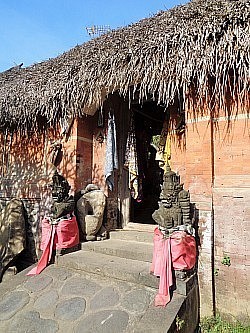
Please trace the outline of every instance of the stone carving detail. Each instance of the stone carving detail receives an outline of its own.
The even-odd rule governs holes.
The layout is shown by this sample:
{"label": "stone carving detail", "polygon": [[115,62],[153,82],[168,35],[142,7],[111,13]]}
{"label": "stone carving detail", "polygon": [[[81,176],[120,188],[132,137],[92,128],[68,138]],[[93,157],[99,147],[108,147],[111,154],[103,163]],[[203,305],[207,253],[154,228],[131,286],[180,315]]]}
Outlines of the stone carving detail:
{"label": "stone carving detail", "polygon": [[77,200],[76,209],[77,218],[83,233],[86,240],[89,241],[99,240],[107,238],[107,232],[103,225],[102,226],[103,221],[103,217],[106,203],[106,197],[102,190],[98,186],[93,184],[89,184],[81,193],[82,196]]}
{"label": "stone carving detail", "polygon": [[56,219],[73,212],[75,209],[78,222],[81,229],[86,240],[90,241],[103,238],[106,238],[106,229],[102,226],[104,211],[106,203],[106,197],[104,193],[100,189],[97,185],[91,184],[87,185],[86,188],[73,198],[73,197],[69,195],[70,186],[68,182],[63,176],[59,175],[56,171],[53,177],[52,194],[54,202],[52,209],[53,218]]}
{"label": "stone carving detail", "polygon": [[52,195],[53,199],[52,214],[54,219],[56,219],[66,215],[70,213],[74,212],[75,204],[74,197],[69,195],[70,186],[67,180],[61,175],[60,176],[56,170],[52,178],[53,182],[52,187]]}
{"label": "stone carving detail", "polygon": [[17,256],[21,254],[25,248],[26,243],[25,220],[24,207],[22,201],[18,199],[12,199],[0,213],[0,283],[4,272]]}
{"label": "stone carving detail", "polygon": [[152,215],[153,218],[158,225],[162,232],[167,234],[176,230],[191,231],[190,208],[190,197],[189,192],[183,189],[183,184],[180,183],[180,177],[176,173],[172,171],[169,165],[167,164],[165,173],[163,179],[163,184],[161,187],[160,200],[158,203],[159,207]]}

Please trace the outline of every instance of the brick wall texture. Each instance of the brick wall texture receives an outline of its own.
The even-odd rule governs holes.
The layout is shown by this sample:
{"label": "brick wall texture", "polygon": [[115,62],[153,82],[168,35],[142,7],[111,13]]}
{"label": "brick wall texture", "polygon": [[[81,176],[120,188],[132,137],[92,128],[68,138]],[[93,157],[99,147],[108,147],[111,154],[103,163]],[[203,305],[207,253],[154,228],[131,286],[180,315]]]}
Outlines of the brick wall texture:
{"label": "brick wall texture", "polygon": [[[186,137],[178,140],[176,136],[172,133],[171,166],[174,171],[178,171],[185,188],[190,190],[191,201],[195,203],[198,210],[199,220],[200,251],[198,264],[201,299],[201,315],[208,315],[212,314],[212,274],[215,274],[215,304],[218,311],[222,313],[230,314],[232,319],[249,320],[250,308],[250,285],[249,280],[250,272],[249,249],[250,232],[250,135],[249,121],[246,114],[237,113],[237,116],[233,114],[229,120],[222,115],[214,118],[211,129],[211,121],[206,115],[195,120],[190,116],[187,122]],[[211,213],[213,204],[214,212],[214,253],[215,257],[214,268],[215,272],[212,272],[211,248],[213,222]],[[230,264],[224,259],[230,258]]]}

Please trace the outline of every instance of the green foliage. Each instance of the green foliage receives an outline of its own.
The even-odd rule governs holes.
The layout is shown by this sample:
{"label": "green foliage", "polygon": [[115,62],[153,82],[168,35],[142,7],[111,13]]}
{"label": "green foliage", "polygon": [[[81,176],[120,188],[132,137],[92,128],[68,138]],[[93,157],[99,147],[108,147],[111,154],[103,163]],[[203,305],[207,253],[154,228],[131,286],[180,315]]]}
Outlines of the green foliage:
{"label": "green foliage", "polygon": [[206,317],[201,320],[201,333],[250,333],[250,326],[245,327],[241,325],[242,324],[238,322],[234,323],[230,323],[226,321],[222,320],[223,319],[219,316],[215,317]]}
{"label": "green foliage", "polygon": [[224,254],[224,257],[221,262],[222,264],[229,267],[231,265],[231,261],[229,256]]}
{"label": "green foliage", "polygon": [[177,314],[176,320],[176,324],[177,332],[179,332],[182,328],[184,326],[185,322],[182,318],[181,320],[180,318]]}
{"label": "green foliage", "polygon": [[220,269],[216,268],[214,270],[214,275],[217,276],[219,275],[219,270]]}
{"label": "green foliage", "polygon": [[160,139],[160,135],[156,135],[152,137],[152,143],[157,147],[159,147]]}

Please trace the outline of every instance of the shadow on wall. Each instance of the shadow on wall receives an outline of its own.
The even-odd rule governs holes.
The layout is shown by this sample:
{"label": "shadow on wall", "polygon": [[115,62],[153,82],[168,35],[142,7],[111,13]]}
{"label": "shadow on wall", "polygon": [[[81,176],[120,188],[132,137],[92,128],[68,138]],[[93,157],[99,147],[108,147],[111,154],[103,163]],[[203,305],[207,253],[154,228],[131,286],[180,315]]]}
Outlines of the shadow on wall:
{"label": "shadow on wall", "polygon": [[93,183],[97,184],[98,186],[103,187],[105,186],[105,178],[104,173],[100,166],[95,163],[93,166],[92,171],[92,175]]}
{"label": "shadow on wall", "polygon": [[195,232],[195,236],[197,247],[197,258],[199,254],[198,249],[201,245],[201,242],[199,228],[199,208],[198,210],[195,203],[190,203],[190,213],[193,229],[194,227]]}
{"label": "shadow on wall", "polygon": [[[25,221],[23,230],[27,231],[22,244],[25,249],[33,254],[28,254],[24,251],[16,256],[19,261],[15,261],[16,270],[19,271],[25,268],[21,256],[27,256],[23,260],[31,264],[39,257],[40,253],[41,221],[44,216],[50,211],[52,203],[52,198],[50,186],[55,169],[52,161],[55,157],[52,153],[51,148],[52,144],[56,139],[55,133],[48,133],[46,134],[34,134],[29,137],[21,137],[16,134],[8,134],[0,136],[0,173],[1,177],[0,186],[0,210],[2,215],[4,215],[4,209],[12,199],[17,200],[21,199],[24,207]],[[74,191],[75,165],[76,152],[74,146],[67,143],[62,148],[59,165],[60,171],[70,183]],[[6,247],[1,244],[1,256],[6,256]],[[16,239],[13,238],[13,244],[19,241],[18,233]],[[0,239],[4,238],[1,230]]]}

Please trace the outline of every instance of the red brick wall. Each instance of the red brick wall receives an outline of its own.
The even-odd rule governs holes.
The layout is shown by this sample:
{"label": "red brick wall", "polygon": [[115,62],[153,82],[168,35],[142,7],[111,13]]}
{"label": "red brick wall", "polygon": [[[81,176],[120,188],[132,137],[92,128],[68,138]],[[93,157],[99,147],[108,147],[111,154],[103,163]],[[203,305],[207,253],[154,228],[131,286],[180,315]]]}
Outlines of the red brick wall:
{"label": "red brick wall", "polygon": [[[250,268],[246,258],[249,253],[249,228],[250,166],[250,150],[249,125],[246,120],[246,115],[239,113],[237,118],[232,117],[230,124],[222,115],[213,121],[213,144],[211,140],[211,129],[209,118],[205,115],[193,121],[192,117],[188,117],[186,133],[184,149],[179,143],[176,136],[172,134],[171,163],[172,170],[179,172],[185,189],[189,189],[192,202],[196,203],[199,214],[200,253],[199,258],[199,278],[201,295],[202,315],[212,314],[212,290],[211,285],[212,281],[211,258],[211,233],[212,223],[211,219],[212,197],[213,193],[214,212],[215,266],[216,274],[215,278],[216,296],[216,306],[221,313],[228,313],[240,319],[245,318],[250,312],[249,303],[249,284]],[[225,254],[231,258],[231,266],[227,266],[222,263]],[[214,144],[214,163],[212,149]],[[214,185],[212,177],[214,167]]]}
{"label": "red brick wall", "polygon": [[[93,155],[92,174],[93,182],[99,186],[103,191],[104,189],[106,196],[107,194],[107,189],[105,181],[104,172],[105,159],[106,145],[107,119],[107,115],[105,111],[103,111],[104,113],[104,126],[102,127],[98,127],[98,114],[97,112],[93,118],[94,125],[93,128]],[[103,142],[99,141],[99,140],[102,136],[103,138]]]}
{"label": "red brick wall", "polygon": [[[250,188],[250,136],[249,127],[243,114],[239,114],[238,119],[231,122],[227,128],[227,121],[219,121],[215,137],[215,178],[214,195],[215,217],[215,266],[218,271],[216,278],[216,295],[217,305],[221,312],[234,314],[240,320],[248,316],[250,312],[250,285],[249,281],[250,271],[250,265],[249,258],[250,250],[249,246],[250,242],[250,212],[249,208]],[[230,267],[222,263],[224,256],[228,256],[231,263]]]}
{"label": "red brick wall", "polygon": [[[107,198],[106,205],[106,217],[104,222],[105,226],[108,230],[114,229],[117,227],[119,218],[118,213],[118,186],[117,177],[118,173],[117,170],[114,170],[114,187],[113,191],[109,191],[105,178],[105,165],[107,137],[108,114],[111,106],[116,105],[115,115],[116,125],[117,125],[119,114],[119,104],[116,104],[116,97],[111,95],[105,103],[103,109],[103,126],[98,128],[98,111],[93,118],[93,154],[92,175],[93,183],[97,184],[104,192]],[[103,141],[100,143],[100,137],[103,137]]]}
{"label": "red brick wall", "polygon": [[[50,143],[60,139],[60,135],[59,131],[50,130],[46,135],[39,135],[34,133],[32,136],[26,138],[15,135],[12,140],[12,144],[8,148],[8,166],[6,159],[4,163],[6,167],[2,176],[0,184],[0,199],[5,202],[13,197],[22,198],[28,210],[29,219],[36,244],[37,253],[39,253],[40,226],[41,218],[50,211],[52,201],[50,185],[52,181],[52,177],[55,169],[50,162],[51,156],[49,152],[50,148]],[[76,176],[76,140],[74,140],[74,134],[76,129],[73,123],[72,129],[67,140],[62,141],[62,147],[63,157],[58,170],[66,177],[74,192],[75,186],[74,184]],[[2,160],[4,138],[0,137],[1,143],[0,160]]]}
{"label": "red brick wall", "polygon": [[65,177],[70,184],[72,193],[75,191],[76,187],[75,181],[76,177],[76,157],[77,151],[76,153],[77,145],[77,121],[74,121],[71,128],[69,135],[61,140],[63,146],[62,149],[63,154],[61,163],[59,164],[58,169],[61,174]]}
{"label": "red brick wall", "polygon": [[93,153],[93,117],[84,117],[78,119],[77,124],[77,134],[75,139],[77,140],[76,153],[76,175],[75,184],[76,190],[84,189],[88,183],[92,183],[92,175]]}

